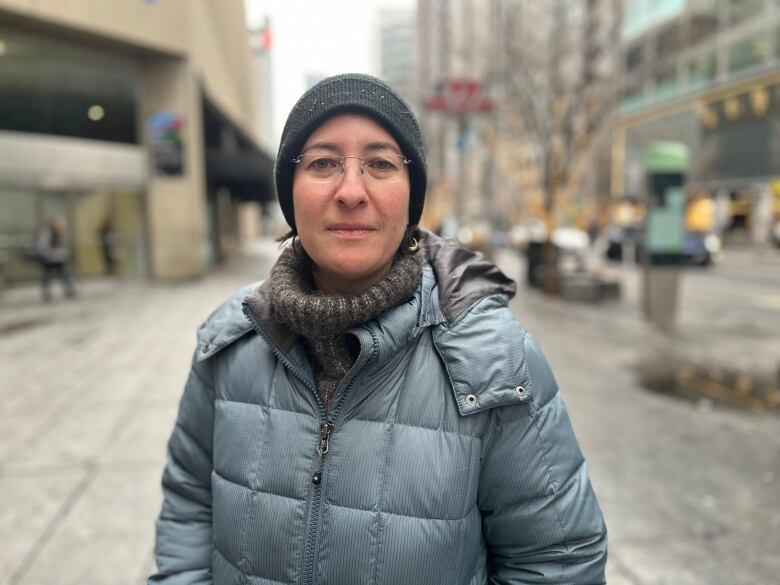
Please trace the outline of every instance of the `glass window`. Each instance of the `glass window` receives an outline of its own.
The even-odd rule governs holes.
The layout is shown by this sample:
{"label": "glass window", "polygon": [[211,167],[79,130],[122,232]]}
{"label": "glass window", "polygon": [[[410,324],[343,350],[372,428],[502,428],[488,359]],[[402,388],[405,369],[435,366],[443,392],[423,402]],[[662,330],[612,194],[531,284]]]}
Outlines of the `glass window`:
{"label": "glass window", "polygon": [[710,81],[715,78],[716,64],[716,58],[714,54],[707,54],[696,58],[689,63],[689,84],[696,86]]}
{"label": "glass window", "polygon": [[728,59],[728,68],[731,73],[737,72],[747,68],[762,64],[766,59],[768,55],[768,48],[766,39],[762,35],[752,37],[735,43],[729,48]]}
{"label": "glass window", "polygon": [[642,45],[636,45],[629,48],[626,54],[626,67],[628,71],[633,71],[639,68],[641,64],[642,60]]}
{"label": "glass window", "polygon": [[775,31],[775,57],[780,60],[780,25]]}
{"label": "glass window", "polygon": [[730,24],[736,24],[757,16],[763,12],[764,6],[764,0],[729,0],[729,20]]}
{"label": "glass window", "polygon": [[141,277],[148,274],[146,245],[146,238],[144,228],[144,217],[143,198],[141,193],[132,191],[119,191],[114,193],[114,212],[116,240],[115,240],[118,274],[129,277]]}
{"label": "glass window", "polygon": [[74,194],[73,211],[75,222],[74,234],[76,249],[74,268],[78,275],[115,275],[131,277],[139,277],[146,274],[146,259],[142,199],[139,193],[131,191],[96,190]]}
{"label": "glass window", "polygon": [[74,198],[74,240],[76,251],[74,262],[74,271],[81,276],[101,275],[108,271],[104,263],[101,244],[101,228],[110,218],[110,192],[102,190],[76,194]]}
{"label": "glass window", "polygon": [[624,112],[628,112],[640,107],[645,103],[646,99],[643,90],[636,90],[632,92],[624,94],[621,106]]}
{"label": "glass window", "polygon": [[659,60],[663,60],[669,58],[670,56],[678,54],[681,47],[681,42],[682,38],[681,33],[681,28],[679,23],[674,23],[658,35],[657,42],[657,55]]}
{"label": "glass window", "polygon": [[672,94],[676,91],[678,84],[678,75],[676,67],[671,66],[660,69],[655,78],[655,92],[658,97],[666,97]]}
{"label": "glass window", "polygon": [[0,189],[0,280],[10,283],[17,281],[37,278],[40,272],[38,264],[27,254],[36,245],[37,231],[39,227],[38,214],[38,202],[34,192],[9,189]]}
{"label": "glass window", "polygon": [[691,11],[689,35],[689,46],[693,46],[713,36],[718,31],[718,13],[717,6],[713,1],[707,5],[701,5]]}
{"label": "glass window", "polygon": [[36,36],[19,33],[0,26],[0,115],[0,129],[102,140],[133,144],[139,142],[136,114],[137,72],[132,62],[111,56],[99,49],[89,49]]}

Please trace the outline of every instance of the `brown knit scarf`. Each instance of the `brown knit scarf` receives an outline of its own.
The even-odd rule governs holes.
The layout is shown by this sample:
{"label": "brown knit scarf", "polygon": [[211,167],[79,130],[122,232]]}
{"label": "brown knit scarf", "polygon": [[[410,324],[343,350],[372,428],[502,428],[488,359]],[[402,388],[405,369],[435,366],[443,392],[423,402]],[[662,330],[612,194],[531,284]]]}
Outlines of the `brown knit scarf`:
{"label": "brown knit scarf", "polygon": [[314,290],[310,259],[299,245],[285,248],[270,273],[269,300],[274,318],[294,333],[303,337],[314,363],[318,391],[327,409],[339,384],[354,363],[356,356],[349,349],[345,340],[344,332],[351,327],[375,318],[385,311],[398,305],[412,297],[421,280],[422,268],[422,253],[398,257],[390,270],[382,279],[363,292],[352,295],[333,295]]}

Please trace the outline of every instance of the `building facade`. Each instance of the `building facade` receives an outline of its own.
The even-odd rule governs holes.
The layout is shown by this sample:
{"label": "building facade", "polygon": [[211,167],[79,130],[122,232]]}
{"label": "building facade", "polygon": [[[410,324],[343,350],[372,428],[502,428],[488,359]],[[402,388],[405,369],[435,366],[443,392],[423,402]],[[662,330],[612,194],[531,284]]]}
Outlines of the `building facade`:
{"label": "building facade", "polygon": [[691,192],[704,192],[716,198],[724,212],[719,229],[734,228],[734,239],[766,241],[773,218],[780,216],[780,49],[780,0],[666,0],[659,2],[636,0],[628,3],[621,33],[621,113],[613,147],[612,193],[617,196],[641,196],[643,185],[642,155],[650,142],[669,139],[687,145],[692,156],[688,185]]}
{"label": "building facade", "polygon": [[24,252],[34,245],[38,231],[56,217],[64,220],[76,275],[97,275],[106,271],[102,250],[108,231],[116,253],[119,275],[179,280],[200,275],[236,247],[245,201],[255,205],[272,197],[272,160],[258,148],[254,137],[256,105],[250,54],[242,1],[232,0],[216,4],[207,0],[115,1],[0,0],[0,169],[0,268],[9,282],[34,278],[37,268],[24,260]]}
{"label": "building facade", "polygon": [[417,41],[416,12],[412,9],[393,9],[383,8],[377,12],[379,52],[378,50],[380,77],[388,83],[402,95],[409,103],[415,106],[421,102],[418,89],[416,61],[417,53]]}

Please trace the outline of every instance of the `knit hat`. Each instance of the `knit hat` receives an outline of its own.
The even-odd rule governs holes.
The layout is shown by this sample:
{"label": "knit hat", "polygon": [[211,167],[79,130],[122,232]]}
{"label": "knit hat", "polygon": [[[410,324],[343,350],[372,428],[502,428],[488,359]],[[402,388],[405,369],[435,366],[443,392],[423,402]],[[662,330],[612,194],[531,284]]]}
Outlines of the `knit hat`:
{"label": "knit hat", "polygon": [[416,225],[419,221],[423,210],[427,179],[426,163],[422,135],[418,121],[404,99],[380,79],[364,74],[353,73],[333,76],[321,81],[304,93],[292,109],[285,124],[275,165],[275,176],[277,195],[283,213],[288,224],[295,230],[292,190],[292,184],[296,165],[291,162],[300,152],[309,136],[323,123],[334,115],[351,112],[362,113],[374,119],[384,127],[399,144],[402,154],[412,161],[408,166],[410,180],[409,225]]}

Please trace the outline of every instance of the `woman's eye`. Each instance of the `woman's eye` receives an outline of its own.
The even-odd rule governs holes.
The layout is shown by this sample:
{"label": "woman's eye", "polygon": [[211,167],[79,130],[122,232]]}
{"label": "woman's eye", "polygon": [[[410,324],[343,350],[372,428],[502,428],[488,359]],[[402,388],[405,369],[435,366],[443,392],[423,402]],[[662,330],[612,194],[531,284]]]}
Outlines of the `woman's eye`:
{"label": "woman's eye", "polygon": [[370,167],[379,171],[390,171],[396,168],[395,166],[390,160],[382,158],[377,158],[379,159],[374,159],[369,162]]}
{"label": "woman's eye", "polygon": [[335,161],[333,159],[325,158],[318,158],[314,159],[310,165],[310,167],[316,170],[326,170],[334,168],[337,166]]}

